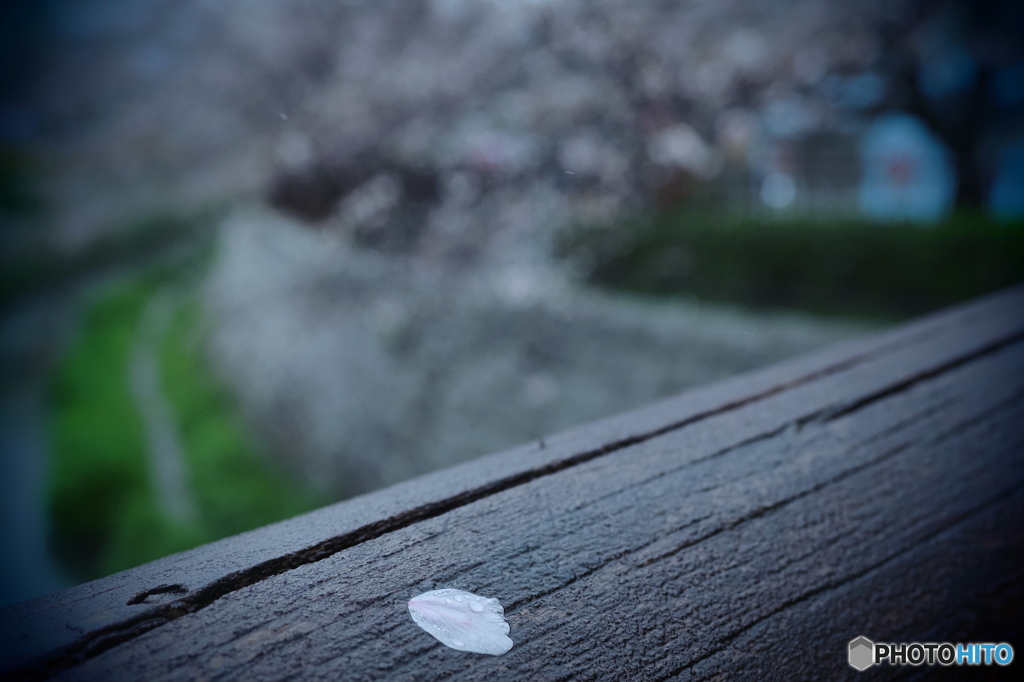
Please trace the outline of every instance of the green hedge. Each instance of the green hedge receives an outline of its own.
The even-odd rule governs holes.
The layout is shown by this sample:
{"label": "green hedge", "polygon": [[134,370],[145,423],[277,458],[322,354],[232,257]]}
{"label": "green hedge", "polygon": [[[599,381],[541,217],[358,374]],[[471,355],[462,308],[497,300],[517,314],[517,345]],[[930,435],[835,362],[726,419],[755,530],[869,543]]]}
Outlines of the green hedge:
{"label": "green hedge", "polygon": [[905,223],[885,224],[853,219],[822,220],[742,217],[709,211],[688,210],[603,225],[576,225],[564,232],[558,241],[559,254],[578,263],[589,282],[600,286],[658,296],[686,295],[754,307],[796,308],[823,314],[896,318],[915,315],[970,298],[1024,280],[1024,223],[998,223],[984,216],[959,215],[932,227]]}

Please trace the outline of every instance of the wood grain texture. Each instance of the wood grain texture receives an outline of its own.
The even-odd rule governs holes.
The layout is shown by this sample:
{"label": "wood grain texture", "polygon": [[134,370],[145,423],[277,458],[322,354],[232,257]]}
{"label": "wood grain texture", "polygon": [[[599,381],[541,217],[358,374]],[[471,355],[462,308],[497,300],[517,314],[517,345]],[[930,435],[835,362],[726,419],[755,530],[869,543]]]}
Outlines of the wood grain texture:
{"label": "wood grain texture", "polygon": [[[962,641],[980,638],[1016,643],[1024,591],[1024,291],[1020,287],[918,321],[891,332],[695,391],[655,405],[489,457],[2,611],[3,670],[11,677],[108,680],[165,679],[630,679],[711,678],[788,679],[857,676],[846,664],[846,642],[860,634],[881,641]],[[419,629],[408,616],[404,602],[419,591],[453,586],[502,600],[516,645],[506,656],[492,658],[448,650]],[[915,672],[887,667],[872,672],[890,678]]]}

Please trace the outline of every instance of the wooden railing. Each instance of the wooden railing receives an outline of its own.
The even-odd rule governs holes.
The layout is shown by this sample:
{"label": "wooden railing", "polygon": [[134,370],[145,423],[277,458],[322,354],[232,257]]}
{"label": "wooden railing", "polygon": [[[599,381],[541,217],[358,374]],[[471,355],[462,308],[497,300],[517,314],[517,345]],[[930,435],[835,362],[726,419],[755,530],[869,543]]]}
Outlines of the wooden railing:
{"label": "wooden railing", "polygon": [[[1007,641],[1018,646],[1024,602],[1024,288],[1016,288],[922,319],[890,332],[683,394],[665,401],[202,547],[0,612],[4,677],[113,680],[184,679],[645,679],[671,678],[827,679],[859,675],[847,662],[848,643],[859,635],[883,642]],[[406,603],[414,594],[439,587],[458,587],[502,601],[516,646],[501,658],[446,649],[410,619]],[[909,670],[883,667],[872,672],[893,678]]]}

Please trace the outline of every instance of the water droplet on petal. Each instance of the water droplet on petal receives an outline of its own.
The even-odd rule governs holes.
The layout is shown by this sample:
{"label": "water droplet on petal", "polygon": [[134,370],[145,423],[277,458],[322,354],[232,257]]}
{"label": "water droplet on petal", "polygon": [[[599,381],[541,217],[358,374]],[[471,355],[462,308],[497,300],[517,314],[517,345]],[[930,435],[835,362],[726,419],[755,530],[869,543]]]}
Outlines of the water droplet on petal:
{"label": "water droplet on petal", "polygon": [[513,647],[513,641],[507,636],[511,629],[503,616],[503,608],[497,600],[454,589],[441,589],[422,594],[409,601],[408,607],[413,620],[423,629],[445,645],[460,650],[501,656]]}

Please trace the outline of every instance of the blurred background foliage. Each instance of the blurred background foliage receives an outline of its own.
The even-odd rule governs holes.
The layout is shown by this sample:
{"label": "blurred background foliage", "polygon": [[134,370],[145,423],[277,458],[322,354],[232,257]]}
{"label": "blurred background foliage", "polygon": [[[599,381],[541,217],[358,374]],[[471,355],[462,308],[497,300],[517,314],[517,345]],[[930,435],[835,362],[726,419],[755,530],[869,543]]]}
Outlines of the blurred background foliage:
{"label": "blurred background foliage", "polygon": [[[1024,3],[995,0],[641,2],[637,0],[221,0],[15,0],[0,4],[0,495],[5,507],[0,605],[96,577],[781,359],[1024,280]],[[165,430],[176,434],[190,514],[171,513],[154,459],[154,430],[131,380],[157,304],[169,306],[152,349]]]}

